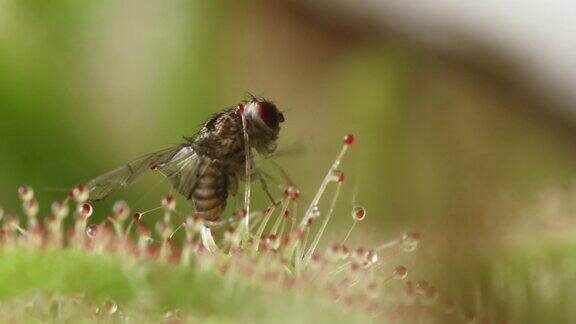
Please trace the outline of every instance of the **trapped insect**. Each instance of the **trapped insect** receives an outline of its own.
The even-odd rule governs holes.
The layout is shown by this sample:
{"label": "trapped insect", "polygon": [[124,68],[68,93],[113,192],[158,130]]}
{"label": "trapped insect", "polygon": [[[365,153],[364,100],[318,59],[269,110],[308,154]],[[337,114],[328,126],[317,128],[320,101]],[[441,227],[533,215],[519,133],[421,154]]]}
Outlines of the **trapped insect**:
{"label": "trapped insect", "polygon": [[[252,148],[264,156],[271,155],[275,150],[280,128],[280,123],[284,122],[284,116],[272,102],[259,98],[252,97],[232,108],[223,109],[207,120],[197,134],[192,137],[186,137],[183,144],[146,155],[119,168],[109,172],[88,182],[86,186],[90,193],[90,200],[95,201],[104,199],[114,191],[130,185],[141,175],[148,170],[157,171],[167,177],[174,189],[187,199],[194,209],[205,221],[216,222],[225,209],[228,194],[236,195],[239,181],[246,179],[246,158],[249,157],[248,165],[252,165]],[[249,147],[246,152],[242,114],[245,118]],[[270,198],[264,179],[260,176],[263,187]]]}

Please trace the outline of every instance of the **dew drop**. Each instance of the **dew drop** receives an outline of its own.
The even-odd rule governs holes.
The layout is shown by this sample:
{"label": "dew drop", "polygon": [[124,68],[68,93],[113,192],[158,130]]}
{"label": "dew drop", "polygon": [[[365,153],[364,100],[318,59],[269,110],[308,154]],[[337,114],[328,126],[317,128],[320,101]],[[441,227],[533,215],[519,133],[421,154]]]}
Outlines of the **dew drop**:
{"label": "dew drop", "polygon": [[138,223],[138,230],[139,234],[143,237],[147,237],[151,234],[149,229],[147,225],[143,223]]}
{"label": "dew drop", "polygon": [[73,189],[70,195],[72,199],[73,199],[78,203],[83,203],[87,201],[89,197],[89,191],[85,186],[81,185],[79,185]]}
{"label": "dew drop", "polygon": [[310,264],[314,265],[318,265],[320,264],[322,260],[322,256],[318,252],[314,252],[311,258],[312,263]]}
{"label": "dew drop", "polygon": [[180,313],[180,310],[177,309],[173,311],[169,311],[164,314],[164,323],[179,323],[183,322],[182,319],[182,317]]}
{"label": "dew drop", "polygon": [[232,247],[236,247],[239,245],[240,241],[240,236],[238,231],[233,227],[229,227],[224,234],[224,240],[232,245]]}
{"label": "dew drop", "polygon": [[425,280],[421,280],[416,283],[417,292],[423,296],[425,296],[427,291],[430,287],[430,284]]}
{"label": "dew drop", "polygon": [[69,212],[69,208],[68,204],[63,201],[57,201],[52,204],[51,209],[54,215],[55,216],[62,219],[63,218],[67,216]]}
{"label": "dew drop", "polygon": [[326,254],[329,260],[333,261],[337,261],[339,259],[340,245],[336,244],[333,244],[332,246],[327,249]]}
{"label": "dew drop", "polygon": [[405,233],[402,238],[400,246],[403,251],[406,252],[413,252],[418,246],[421,237],[420,233],[413,232],[411,233]]}
{"label": "dew drop", "polygon": [[476,323],[477,317],[475,312],[471,311],[469,311],[466,315],[466,317],[467,323],[471,324]]}
{"label": "dew drop", "polygon": [[297,200],[300,196],[300,191],[296,188],[294,186],[290,186],[286,188],[284,193],[286,197],[287,197],[293,201]]}
{"label": "dew drop", "polygon": [[18,187],[18,193],[21,200],[25,202],[32,200],[34,197],[34,190],[30,187],[26,185],[25,185]]}
{"label": "dew drop", "polygon": [[426,290],[425,294],[425,298],[426,297],[429,304],[430,304],[434,303],[437,299],[439,294],[438,295],[438,290],[436,287],[432,286],[431,286]]}
{"label": "dew drop", "polygon": [[310,214],[311,218],[311,219],[315,219],[319,217],[321,213],[319,208],[316,204],[316,206],[313,206],[313,207]]}
{"label": "dew drop", "polygon": [[176,208],[176,201],[172,195],[167,195],[162,201],[162,205],[167,212],[174,212]]}
{"label": "dew drop", "polygon": [[121,200],[122,201],[118,201],[113,205],[113,209],[114,215],[115,213],[119,220],[123,221],[128,218],[128,217],[130,213],[130,209],[127,203],[126,202]]}
{"label": "dew drop", "polygon": [[9,214],[6,221],[9,228],[14,229],[18,228],[20,225],[20,221],[18,217],[12,214]]}
{"label": "dew drop", "polygon": [[393,278],[396,280],[403,280],[407,277],[408,273],[408,271],[406,267],[404,266],[396,266],[393,271]]}
{"label": "dew drop", "polygon": [[186,229],[189,231],[198,232],[202,229],[203,225],[203,223],[202,219],[198,213],[194,213],[194,214],[186,218],[185,225]]}
{"label": "dew drop", "polygon": [[364,207],[356,206],[358,207],[354,207],[352,211],[352,216],[354,220],[358,221],[362,221],[366,216],[366,210]]}
{"label": "dew drop", "polygon": [[243,209],[239,211],[239,216],[242,218],[246,218],[248,214],[248,212],[244,207]]}
{"label": "dew drop", "polygon": [[379,287],[377,282],[371,281],[373,282],[370,282],[367,286],[367,288],[371,291],[376,291]]}
{"label": "dew drop", "polygon": [[361,269],[360,263],[353,261],[350,265],[350,269],[354,272],[355,272]]}
{"label": "dew drop", "polygon": [[346,246],[345,245],[333,244],[328,250],[326,254],[327,254],[328,258],[333,261],[341,261],[345,260],[349,257],[350,253],[350,249]]}
{"label": "dew drop", "polygon": [[372,250],[368,252],[366,258],[366,265],[369,266],[378,262],[378,255],[374,250],[373,252]]}
{"label": "dew drop", "polygon": [[93,207],[88,203],[84,203],[81,205],[79,205],[78,210],[79,214],[83,217],[87,218],[91,216],[93,212]]}
{"label": "dew drop", "polygon": [[163,237],[167,237],[170,233],[172,231],[172,227],[169,224],[162,221],[159,221],[155,223],[155,228],[159,235]]}
{"label": "dew drop", "polygon": [[350,254],[350,249],[345,245],[341,245],[340,252],[340,259],[344,260],[348,258]]}
{"label": "dew drop", "polygon": [[443,308],[444,313],[449,314],[453,314],[455,309],[455,306],[453,301],[452,300],[448,300],[444,303]]}
{"label": "dew drop", "polygon": [[86,235],[90,238],[94,238],[94,237],[96,234],[98,229],[98,225],[96,224],[91,224],[91,225],[87,227],[86,231]]}
{"label": "dew drop", "polygon": [[39,210],[39,205],[37,200],[35,199],[30,199],[32,200],[28,200],[24,201],[23,206],[24,211],[27,216],[32,217],[36,216]]}
{"label": "dew drop", "polygon": [[118,310],[118,306],[116,302],[112,300],[108,300],[104,303],[103,308],[104,312],[105,311],[107,315],[112,315],[116,314]]}
{"label": "dew drop", "polygon": [[310,227],[312,226],[314,222],[314,218],[308,218],[307,223],[306,221],[306,226]]}
{"label": "dew drop", "polygon": [[405,302],[410,303],[414,302],[416,295],[415,297],[416,292],[415,290],[414,283],[411,281],[406,281],[405,284],[403,291],[403,295]]}
{"label": "dew drop", "polygon": [[475,312],[471,311],[466,314],[466,323],[473,324],[477,323],[477,314]]}
{"label": "dew drop", "polygon": [[279,248],[281,242],[277,235],[273,234],[271,234],[267,236],[265,240],[266,244],[271,248],[275,250]]}
{"label": "dew drop", "polygon": [[267,207],[262,211],[262,215],[268,217],[266,216],[270,216],[273,210],[272,207]]}
{"label": "dew drop", "polygon": [[352,254],[352,258],[356,261],[359,262],[363,262],[368,256],[369,251],[365,248],[361,246],[353,250]]}

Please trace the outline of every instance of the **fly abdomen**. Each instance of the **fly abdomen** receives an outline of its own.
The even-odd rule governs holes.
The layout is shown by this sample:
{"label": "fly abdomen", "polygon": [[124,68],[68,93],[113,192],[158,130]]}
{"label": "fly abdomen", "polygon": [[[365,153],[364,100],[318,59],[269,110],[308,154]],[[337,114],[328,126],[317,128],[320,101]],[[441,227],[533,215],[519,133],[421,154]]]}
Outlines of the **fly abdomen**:
{"label": "fly abdomen", "polygon": [[224,209],[226,204],[227,194],[227,183],[225,174],[219,170],[216,166],[210,166],[199,174],[196,180],[196,184],[191,193],[190,199],[194,206],[197,212],[201,213],[203,218],[210,221],[217,220]]}

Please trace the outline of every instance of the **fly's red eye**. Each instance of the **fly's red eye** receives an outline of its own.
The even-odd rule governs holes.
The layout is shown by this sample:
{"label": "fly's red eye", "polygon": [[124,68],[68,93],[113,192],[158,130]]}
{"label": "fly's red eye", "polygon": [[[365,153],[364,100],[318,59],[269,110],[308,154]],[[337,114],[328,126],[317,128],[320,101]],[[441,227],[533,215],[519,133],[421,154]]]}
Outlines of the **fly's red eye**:
{"label": "fly's red eye", "polygon": [[269,128],[277,128],[279,125],[279,123],[284,121],[283,115],[279,112],[275,105],[269,102],[258,102],[259,108],[258,112],[261,119]]}

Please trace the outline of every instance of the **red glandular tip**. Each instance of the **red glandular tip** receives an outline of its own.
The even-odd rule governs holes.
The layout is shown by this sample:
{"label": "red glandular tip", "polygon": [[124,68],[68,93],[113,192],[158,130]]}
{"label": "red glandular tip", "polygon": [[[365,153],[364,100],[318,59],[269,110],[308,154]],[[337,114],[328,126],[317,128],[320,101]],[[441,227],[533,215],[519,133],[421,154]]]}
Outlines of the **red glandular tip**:
{"label": "red glandular tip", "polygon": [[172,230],[172,228],[169,223],[167,223],[163,221],[158,221],[157,223],[156,221],[155,227],[157,231],[160,235],[164,237],[168,235],[169,235]]}
{"label": "red glandular tip", "polygon": [[153,171],[157,171],[159,168],[158,164],[154,163],[150,165],[150,170]]}
{"label": "red glandular tip", "polygon": [[113,209],[114,213],[118,218],[119,219],[123,221],[124,220],[129,216],[130,210],[127,203],[123,201],[118,201],[114,204]]}
{"label": "red glandular tip", "polygon": [[34,192],[32,188],[28,186],[24,185],[18,188],[18,193],[21,200],[25,201],[29,201],[33,199],[34,197]]}
{"label": "red glandular tip", "polygon": [[436,287],[432,286],[431,286],[426,290],[425,295],[425,297],[429,299],[430,301],[434,301],[438,296],[438,290]]}
{"label": "red glandular tip", "polygon": [[393,273],[393,278],[397,280],[403,280],[407,277],[408,271],[406,267],[402,266],[398,266],[394,268]]}
{"label": "red glandular tip", "polygon": [[228,241],[228,242],[232,242],[235,243],[238,239],[238,233],[234,227],[229,227],[224,234],[224,239]]}
{"label": "red glandular tip", "polygon": [[424,296],[429,288],[430,286],[430,284],[425,280],[421,280],[416,283],[417,292]]}
{"label": "red glandular tip", "polygon": [[378,262],[378,254],[374,251],[372,250],[368,252],[366,258],[366,263],[367,261],[368,265],[370,264],[376,264],[374,263]]}
{"label": "red glandular tip", "polygon": [[353,134],[349,134],[344,137],[344,144],[346,145],[350,145],[354,144],[355,140],[355,135]]}
{"label": "red glandular tip", "polygon": [[340,170],[333,170],[331,173],[330,177],[330,181],[338,182],[339,183],[343,183],[345,179],[345,173]]}
{"label": "red glandular tip", "polygon": [[69,212],[69,208],[65,201],[57,201],[53,203],[51,207],[53,214],[57,217],[61,218],[65,217],[68,213]]}
{"label": "red glandular tip", "polygon": [[353,252],[353,257],[361,259],[366,257],[368,253],[368,250],[361,246],[358,246]]}
{"label": "red glandular tip", "polygon": [[23,206],[25,213],[29,216],[34,216],[38,213],[39,207],[38,201],[36,199],[32,199],[24,202]]}
{"label": "red glandular tip", "polygon": [[247,210],[245,209],[241,209],[239,213],[240,213],[240,217],[242,218],[246,218],[248,214]]}
{"label": "red glandular tip", "polygon": [[321,255],[317,252],[316,252],[312,255],[311,259],[313,263],[319,263],[322,259]]}
{"label": "red glandular tip", "polygon": [[409,233],[406,233],[402,236],[401,243],[400,247],[406,252],[410,252],[414,251],[417,247],[421,239],[421,234],[417,232],[413,232]]}
{"label": "red glandular tip", "polygon": [[86,202],[89,198],[89,191],[84,185],[80,185],[76,187],[69,193],[69,197],[78,203],[82,203]]}
{"label": "red glandular tip", "polygon": [[280,240],[279,240],[277,235],[273,234],[271,234],[267,236],[265,241],[267,245],[273,249],[278,249],[280,244]]}
{"label": "red glandular tip", "polygon": [[142,217],[142,213],[138,212],[137,212],[132,215],[134,216],[132,216],[134,221],[138,222],[140,221]]}
{"label": "red glandular tip", "polygon": [[350,253],[350,249],[346,246],[345,245],[333,244],[329,249],[327,254],[331,260],[336,261],[343,260],[347,259]]}
{"label": "red glandular tip", "polygon": [[171,212],[173,212],[176,208],[176,202],[173,196],[171,195],[167,195],[162,201],[162,205],[166,211]]}
{"label": "red glandular tip", "polygon": [[370,282],[367,286],[367,287],[370,291],[374,291],[378,289],[379,287],[377,282],[374,281]]}
{"label": "red glandular tip", "polygon": [[417,232],[411,232],[413,233],[409,233],[409,234],[411,238],[411,239],[419,241],[421,238],[421,233]]}
{"label": "red glandular tip", "polygon": [[300,196],[300,191],[296,188],[292,186],[290,186],[286,188],[284,192],[285,196],[294,201],[297,200]]}
{"label": "red glandular tip", "polygon": [[355,207],[352,212],[352,216],[354,220],[358,221],[362,221],[365,218],[366,214],[366,209],[362,207]]}
{"label": "red glandular tip", "polygon": [[306,232],[306,230],[301,228],[297,228],[294,233],[294,236],[296,240],[301,240],[304,236]]}
{"label": "red glandular tip", "polygon": [[350,252],[350,249],[345,245],[341,245],[340,249],[341,253],[343,259],[345,259],[349,256]]}
{"label": "red glandular tip", "polygon": [[147,225],[143,223],[139,223],[137,228],[140,235],[145,236],[146,236],[150,235],[150,231]]}

